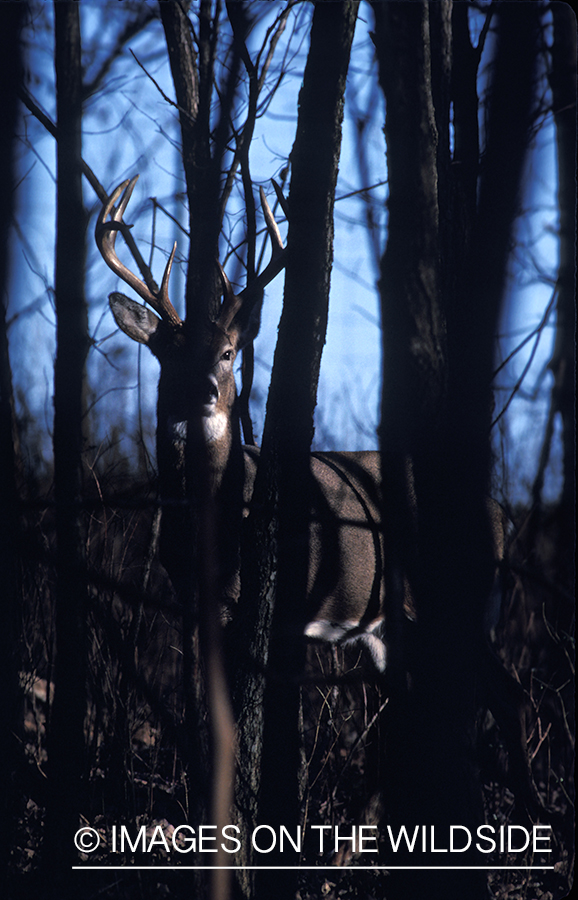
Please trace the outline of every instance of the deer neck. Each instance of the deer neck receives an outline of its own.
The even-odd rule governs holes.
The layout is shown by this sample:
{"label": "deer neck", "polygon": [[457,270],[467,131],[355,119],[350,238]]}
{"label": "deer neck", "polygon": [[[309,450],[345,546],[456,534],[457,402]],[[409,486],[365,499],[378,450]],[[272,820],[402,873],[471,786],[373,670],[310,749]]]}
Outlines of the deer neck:
{"label": "deer neck", "polygon": [[222,491],[230,482],[233,469],[237,468],[236,464],[241,455],[241,444],[238,429],[234,427],[233,420],[229,418],[225,418],[223,414],[217,414],[214,419],[204,420],[202,424],[204,442],[202,449],[204,467],[210,492],[214,497]]}
{"label": "deer neck", "polygon": [[[242,514],[244,474],[243,451],[236,416],[227,419],[227,427],[219,429],[217,434],[211,424],[198,420],[192,422],[172,424],[169,429],[173,439],[166,443],[160,441],[158,445],[160,483],[163,511],[161,534],[161,560],[176,586],[187,581],[182,580],[190,565],[191,551],[190,540],[194,540],[195,522],[199,522],[197,515],[207,502],[214,503],[219,564],[224,579],[228,580],[237,560]],[[213,439],[206,440],[207,435]]]}

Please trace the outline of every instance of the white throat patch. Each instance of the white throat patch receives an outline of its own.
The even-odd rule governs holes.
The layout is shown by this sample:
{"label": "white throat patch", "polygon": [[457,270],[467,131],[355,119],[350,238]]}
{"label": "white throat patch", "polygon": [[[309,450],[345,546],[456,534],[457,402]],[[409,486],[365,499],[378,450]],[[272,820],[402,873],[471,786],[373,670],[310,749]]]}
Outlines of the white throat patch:
{"label": "white throat patch", "polygon": [[[201,417],[201,425],[204,439],[207,444],[220,440],[225,435],[227,428],[227,417],[225,413],[221,412],[217,412],[213,414]],[[170,421],[169,426],[171,436],[173,441],[178,444],[184,444],[187,437],[187,421]]]}
{"label": "white throat patch", "polygon": [[211,443],[220,439],[225,435],[227,428],[227,415],[222,412],[218,412],[211,416],[202,416],[202,423],[203,431],[206,443]]}

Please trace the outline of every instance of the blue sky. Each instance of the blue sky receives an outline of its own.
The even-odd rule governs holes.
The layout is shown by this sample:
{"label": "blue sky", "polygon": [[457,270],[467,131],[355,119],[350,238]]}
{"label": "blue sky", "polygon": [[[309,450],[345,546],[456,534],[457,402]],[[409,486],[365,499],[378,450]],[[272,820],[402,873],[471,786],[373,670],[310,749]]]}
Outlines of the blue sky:
{"label": "blue sky", "polygon": [[[342,155],[337,193],[335,246],[329,324],[320,382],[315,445],[318,449],[371,449],[377,447],[380,359],[376,256],[385,246],[386,163],[382,129],[384,109],[380,94],[373,89],[375,74],[367,8],[362,4],[356,33],[346,100]],[[52,372],[55,344],[53,297],[55,214],[55,141],[29,114],[24,114],[20,130],[17,217],[20,234],[14,237],[12,283],[8,314],[11,320],[10,343],[16,388],[33,417],[44,455],[50,455]],[[183,225],[186,221],[177,114],[127,49],[110,71],[102,87],[86,104],[83,156],[108,190],[133,173],[141,172],[128,215],[145,258],[151,250],[152,195]],[[115,334],[106,295],[120,285],[99,257],[92,241],[97,200],[87,183],[84,200],[90,213],[86,285],[93,345],[88,365],[93,394],[91,416],[97,425],[94,455],[117,424],[123,433],[121,449],[130,458],[140,410],[152,453],[158,366],[148,353]],[[551,298],[558,253],[554,129],[546,120],[529,163],[529,188],[518,227],[519,244],[511,269],[511,286],[501,325],[500,348],[503,358],[538,325]],[[553,316],[536,349],[530,340],[497,379],[497,409],[501,408],[533,351],[535,357],[522,385],[503,420],[501,438],[507,450],[509,495],[519,498],[533,478],[552,377],[544,370],[552,348]],[[288,72],[265,117],[259,119],[250,154],[253,181],[266,185],[285,167],[295,134],[297,99],[307,47],[310,4],[301,5],[280,41]],[[51,25],[52,5],[33,3],[34,27],[27,32],[31,92],[46,113],[55,120]],[[261,332],[256,345],[256,375],[253,411],[256,434],[260,433],[282,299],[282,277],[267,289]],[[96,72],[122,24],[117,4],[105,16],[103,3],[83,0],[81,9],[87,80]],[[179,243],[171,296],[178,309],[183,293],[187,239],[171,220],[158,213],[152,266],[158,280],[174,239]],[[174,97],[160,22],[155,22],[128,45],[167,96]],[[373,239],[365,228],[365,200],[355,192],[366,186],[360,171],[355,112],[368,114],[363,143],[377,225]],[[240,240],[242,205],[239,195],[232,197],[227,219],[233,244]],[[266,18],[255,32],[256,39],[282,7],[282,3],[259,3]],[[555,461],[548,474],[548,496],[555,496],[560,480]]]}

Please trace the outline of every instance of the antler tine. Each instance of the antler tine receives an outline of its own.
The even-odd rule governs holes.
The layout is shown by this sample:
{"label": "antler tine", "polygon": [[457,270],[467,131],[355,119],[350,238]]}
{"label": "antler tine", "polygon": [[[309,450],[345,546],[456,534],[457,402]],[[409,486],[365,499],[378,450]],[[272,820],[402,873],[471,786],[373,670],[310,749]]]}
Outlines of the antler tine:
{"label": "antler tine", "polygon": [[228,278],[220,262],[217,261],[218,268],[222,284],[224,297],[217,323],[218,327],[226,331],[228,330],[236,314],[242,305],[243,299],[241,295],[236,295]]}
{"label": "antler tine", "polygon": [[[271,258],[265,269],[239,294],[239,298],[244,302],[255,294],[260,294],[264,289],[286,265],[288,248],[284,247],[277,223],[267,201],[263,188],[260,186],[260,195],[263,212],[272,246]],[[279,187],[273,182],[277,191]]]}
{"label": "antler tine", "polygon": [[281,186],[277,183],[275,179],[271,179],[271,182],[274,188],[279,204],[281,207],[286,218],[289,219],[288,208],[288,202],[283,193]]}
{"label": "antler tine", "polygon": [[[176,241],[164,271],[160,290],[154,292],[134,273],[129,270],[119,259],[115,249],[116,235],[120,230],[126,238],[125,231],[128,227],[121,219],[125,211],[139,175],[131,179],[123,181],[112,193],[102,208],[97,220],[95,232],[96,241],[102,256],[109,267],[123,280],[168,323],[174,326],[183,324],[168,296],[168,285],[176,248]],[[121,202],[114,208],[115,203],[122,194]],[[112,220],[106,221],[110,214]]]}
{"label": "antler tine", "polygon": [[[284,248],[280,232],[272,212],[267,201],[263,187],[261,185],[260,192],[261,204],[272,246],[272,260],[277,258],[284,252]],[[281,190],[275,181],[272,181],[278,197],[282,195]],[[283,197],[282,207],[285,213]]]}
{"label": "antler tine", "polygon": [[[271,260],[264,270],[239,294],[235,294],[231,284],[218,260],[217,264],[222,283],[224,297],[217,322],[218,326],[227,331],[235,316],[244,302],[254,303],[262,292],[265,287],[286,266],[287,250],[283,245],[282,239],[275,219],[267,201],[263,188],[261,186],[260,191],[261,202],[269,236],[271,240],[272,248]],[[281,190],[277,184],[273,183],[278,196]]]}
{"label": "antler tine", "polygon": [[175,241],[170,255],[164,271],[159,292],[158,293],[159,303],[162,305],[163,309],[172,310],[175,316],[181,321],[172,304],[169,299],[168,290],[169,281],[173,263],[177,248],[177,241]]}
{"label": "antler tine", "polygon": [[113,215],[115,221],[121,221],[132,195],[134,188],[139,177],[139,173],[127,182],[128,184]]}

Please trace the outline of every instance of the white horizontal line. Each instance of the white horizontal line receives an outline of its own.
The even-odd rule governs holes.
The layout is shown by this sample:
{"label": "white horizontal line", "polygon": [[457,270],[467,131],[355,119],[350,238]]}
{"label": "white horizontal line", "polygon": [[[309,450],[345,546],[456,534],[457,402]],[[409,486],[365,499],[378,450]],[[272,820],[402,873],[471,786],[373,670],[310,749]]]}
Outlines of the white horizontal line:
{"label": "white horizontal line", "polygon": [[181,864],[176,866],[172,865],[86,865],[72,866],[73,870],[182,870],[250,870],[303,871],[318,871],[331,870],[337,872],[346,870],[359,871],[421,870],[432,871],[446,870],[453,871],[476,870],[492,871],[503,870],[521,871],[536,870],[542,871],[555,869],[553,865],[533,866],[501,866],[497,865],[489,866],[398,866],[394,865],[372,866],[357,865],[353,866],[338,866],[334,865],[320,866],[215,866],[193,866]]}

